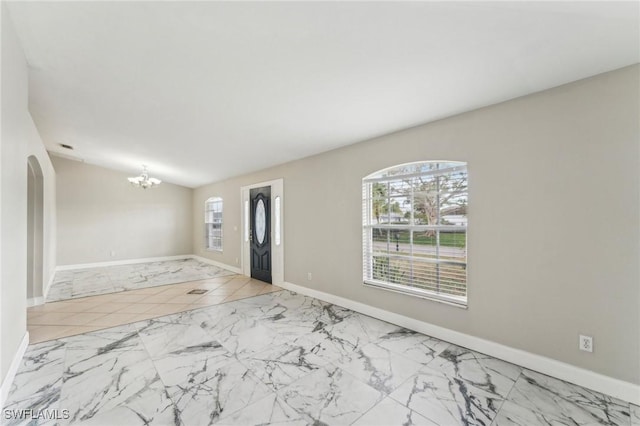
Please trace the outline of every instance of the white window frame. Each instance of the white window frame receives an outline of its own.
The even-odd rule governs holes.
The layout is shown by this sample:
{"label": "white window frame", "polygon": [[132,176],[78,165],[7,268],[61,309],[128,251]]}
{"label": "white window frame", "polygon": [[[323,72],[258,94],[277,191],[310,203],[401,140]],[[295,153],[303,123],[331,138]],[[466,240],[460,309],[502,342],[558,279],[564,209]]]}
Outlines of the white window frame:
{"label": "white window frame", "polygon": [[[364,178],[362,183],[363,195],[363,281],[364,285],[429,299],[462,307],[467,307],[468,286],[466,269],[468,258],[467,252],[468,238],[466,212],[468,208],[467,163],[456,161],[423,161],[393,166],[373,173]],[[439,186],[443,176],[460,178],[460,186],[455,187],[458,199],[464,200],[464,219],[459,215],[450,216],[458,222],[453,224],[441,217],[441,197],[446,192]],[[437,196],[432,198],[437,215],[434,223],[425,223],[414,216],[414,193],[419,181],[421,185],[436,183],[429,192]],[[414,242],[414,234],[433,231],[435,243],[428,245],[435,250],[427,255],[418,252],[425,246]],[[464,233],[464,247],[451,248],[441,244],[441,235],[448,232]],[[402,253],[391,234],[407,233],[407,241],[402,242]],[[392,204],[398,201],[409,206],[408,212],[392,212]],[[387,212],[380,215],[380,203],[374,208],[374,187],[378,194],[376,200],[387,200],[382,210]],[[380,230],[382,237],[386,234],[386,242],[378,240],[374,243],[374,230]],[[394,277],[391,264],[395,261],[398,266]],[[404,195],[398,196],[399,189],[402,185]],[[432,222],[432,215],[426,215],[427,222]],[[374,185],[384,185],[382,191]]]}
{"label": "white window frame", "polygon": [[[205,201],[205,216],[204,220],[205,226],[205,249],[209,251],[223,251],[223,199],[220,197],[211,197]],[[219,229],[219,235],[212,235],[216,229]]]}

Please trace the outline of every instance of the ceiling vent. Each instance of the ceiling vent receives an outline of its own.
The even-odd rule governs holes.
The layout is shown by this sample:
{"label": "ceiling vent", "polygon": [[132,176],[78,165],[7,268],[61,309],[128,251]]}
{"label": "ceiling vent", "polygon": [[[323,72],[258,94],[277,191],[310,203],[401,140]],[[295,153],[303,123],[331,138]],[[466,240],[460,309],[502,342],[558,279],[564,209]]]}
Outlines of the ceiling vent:
{"label": "ceiling vent", "polygon": [[74,147],[70,145],[66,144],[60,144],[61,147],[69,150],[74,150]]}

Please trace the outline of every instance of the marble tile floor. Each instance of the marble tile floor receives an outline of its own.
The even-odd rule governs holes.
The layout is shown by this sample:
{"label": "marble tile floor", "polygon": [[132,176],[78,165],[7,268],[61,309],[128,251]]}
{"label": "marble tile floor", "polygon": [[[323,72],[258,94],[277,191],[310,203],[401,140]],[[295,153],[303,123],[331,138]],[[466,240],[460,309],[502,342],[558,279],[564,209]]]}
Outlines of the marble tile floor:
{"label": "marble tile floor", "polygon": [[[240,275],[227,276],[170,285],[157,286],[109,294],[52,302],[28,308],[27,313],[27,326],[30,336],[30,342],[35,343],[89,332],[194,309],[218,304],[281,290],[281,288]],[[199,294],[188,294],[194,290],[205,293]]]}
{"label": "marble tile floor", "polygon": [[[30,345],[11,389],[3,417],[29,409],[41,419],[18,418],[4,421],[8,424],[157,425],[477,425],[640,425],[640,407],[514,365],[330,304],[284,290],[88,333]],[[56,414],[57,420],[42,419]]]}
{"label": "marble tile floor", "polygon": [[56,301],[144,288],[213,278],[234,275],[233,272],[189,258],[183,259],[113,266],[77,269],[57,272],[47,296],[47,302]]}

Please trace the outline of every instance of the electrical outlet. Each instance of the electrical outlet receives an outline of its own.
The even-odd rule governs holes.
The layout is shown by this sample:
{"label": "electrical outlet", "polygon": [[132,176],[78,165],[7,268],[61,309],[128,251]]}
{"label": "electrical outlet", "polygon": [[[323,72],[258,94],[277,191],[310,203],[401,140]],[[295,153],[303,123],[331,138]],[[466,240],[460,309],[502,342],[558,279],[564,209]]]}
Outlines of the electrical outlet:
{"label": "electrical outlet", "polygon": [[580,335],[579,338],[579,349],[583,351],[589,352],[593,352],[593,338],[590,336]]}
{"label": "electrical outlet", "polygon": [[235,263],[238,264],[239,264],[239,259],[237,258],[235,258]]}
{"label": "electrical outlet", "polygon": [[312,273],[310,272],[308,272],[307,276],[307,280],[311,281],[312,279]]}
{"label": "electrical outlet", "polygon": [[110,250],[110,255],[111,257],[115,257],[116,255],[116,253],[113,249],[111,252]]}

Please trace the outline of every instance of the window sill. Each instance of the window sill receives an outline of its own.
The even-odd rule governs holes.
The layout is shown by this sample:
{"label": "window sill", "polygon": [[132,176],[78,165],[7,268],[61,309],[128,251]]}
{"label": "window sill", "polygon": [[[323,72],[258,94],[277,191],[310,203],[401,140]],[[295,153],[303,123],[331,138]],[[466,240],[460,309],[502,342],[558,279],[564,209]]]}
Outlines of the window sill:
{"label": "window sill", "polygon": [[371,287],[379,289],[425,299],[432,301],[446,304],[455,307],[463,309],[468,309],[467,301],[459,297],[442,295],[419,289],[409,288],[405,286],[395,285],[393,284],[370,280],[364,280],[363,285],[367,287]]}
{"label": "window sill", "polygon": [[205,248],[205,251],[210,252],[217,252],[222,253],[223,251],[223,249],[219,249]]}

